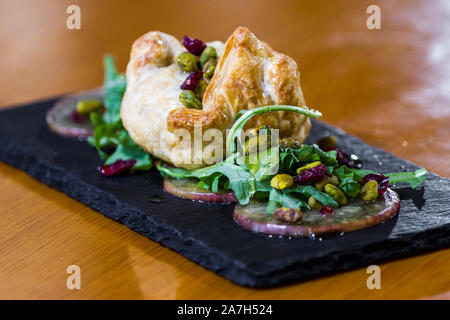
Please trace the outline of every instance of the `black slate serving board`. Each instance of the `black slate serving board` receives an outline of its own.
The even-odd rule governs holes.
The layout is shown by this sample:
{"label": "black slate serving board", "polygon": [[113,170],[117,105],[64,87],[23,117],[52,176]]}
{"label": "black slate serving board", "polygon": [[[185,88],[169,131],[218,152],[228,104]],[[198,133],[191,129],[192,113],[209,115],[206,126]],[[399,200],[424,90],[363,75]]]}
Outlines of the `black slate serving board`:
{"label": "black slate serving board", "polygon": [[[199,203],[177,198],[165,193],[162,188],[162,178],[156,170],[132,176],[105,178],[98,175],[96,169],[100,162],[96,151],[85,142],[59,136],[48,130],[45,121],[45,112],[56,101],[54,99],[0,111],[0,160],[23,170],[36,179],[58,190],[132,229],[238,284],[253,287],[268,287],[311,278],[445,247],[450,244],[450,180],[442,178],[435,174],[428,174],[426,185],[415,190],[400,185],[395,187],[402,200],[399,214],[382,224],[364,230],[323,238],[280,239],[257,234],[243,229],[234,222],[232,217],[233,205]],[[364,168],[375,169],[383,173],[418,169],[414,164],[364,143],[359,139],[320,121],[313,121],[312,131],[308,139],[309,144],[324,135],[332,134],[338,137],[339,146],[348,152],[357,154],[364,163]],[[149,201],[150,197],[163,197],[162,204]]]}

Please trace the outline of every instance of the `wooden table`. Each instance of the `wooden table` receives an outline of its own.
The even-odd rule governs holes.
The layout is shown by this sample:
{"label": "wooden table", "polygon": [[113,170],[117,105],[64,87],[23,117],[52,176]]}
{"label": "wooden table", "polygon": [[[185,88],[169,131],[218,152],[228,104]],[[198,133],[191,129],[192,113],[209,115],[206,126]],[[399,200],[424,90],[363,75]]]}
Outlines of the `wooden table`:
{"label": "wooden table", "polygon": [[[1,0],[0,5],[0,105],[10,105],[99,86],[103,77],[101,58],[104,53],[114,53],[122,70],[127,64],[131,43],[148,30],[161,30],[181,38],[186,33],[206,40],[225,39],[239,25],[245,25],[277,50],[293,57],[299,64],[304,92],[308,105],[322,110],[325,120],[373,144],[450,178],[450,3],[446,0],[363,1],[359,0],[335,1],[300,0],[254,1],[231,0],[223,1],[200,0],[190,1],[47,1]],[[365,268],[281,288],[257,290],[237,286],[175,253],[30,178],[25,173],[0,163],[0,298],[97,298],[160,298],[167,299],[200,298],[265,299],[344,298],[420,298],[450,291],[450,249],[380,265],[382,290],[367,290]],[[73,264],[81,266],[82,290],[67,290],[66,285],[66,267]],[[66,25],[66,7],[74,3],[81,7],[81,30],[67,30]],[[379,4],[381,9],[381,30],[369,30],[366,26],[368,4]]]}

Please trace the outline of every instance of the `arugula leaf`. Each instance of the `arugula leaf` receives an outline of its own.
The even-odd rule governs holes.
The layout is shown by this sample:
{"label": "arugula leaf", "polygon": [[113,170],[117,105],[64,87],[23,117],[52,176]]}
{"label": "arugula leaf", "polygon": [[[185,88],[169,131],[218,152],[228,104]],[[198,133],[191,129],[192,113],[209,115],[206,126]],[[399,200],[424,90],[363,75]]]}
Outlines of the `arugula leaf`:
{"label": "arugula leaf", "polygon": [[228,179],[229,187],[233,192],[238,200],[240,204],[248,204],[250,200],[251,192],[250,178],[250,174],[248,171],[237,165],[222,162],[207,168],[210,168],[204,172],[202,177],[200,178],[200,182],[204,181],[209,175],[220,173]]}
{"label": "arugula leaf", "polygon": [[[417,170],[412,172],[402,172],[383,174],[389,177],[389,185],[397,183],[409,183],[413,189],[417,188],[420,184],[425,182],[428,172],[425,168],[421,168]],[[344,169],[350,171],[354,173],[354,180],[361,182],[362,178],[368,174],[377,174],[377,172],[371,170],[367,170],[350,168],[345,167],[348,169]]]}
{"label": "arugula leaf", "polygon": [[351,198],[356,198],[360,195],[361,191],[361,187],[360,182],[363,176],[364,170],[356,169],[351,169],[344,165],[334,170],[333,174],[338,178],[340,182],[338,187],[343,190],[346,195]]}
{"label": "arugula leaf", "polygon": [[269,195],[269,199],[267,207],[266,212],[272,214],[276,209],[281,207],[292,208],[299,208],[310,209],[309,205],[304,201],[285,191],[272,188]]}
{"label": "arugula leaf", "polygon": [[336,208],[340,205],[331,197],[331,196],[323,192],[312,186],[306,185],[295,185],[289,188],[285,189],[284,189],[286,193],[294,193],[302,195],[306,201],[311,196],[324,205],[329,205]]}
{"label": "arugula leaf", "polygon": [[[290,172],[298,164],[310,163],[316,161],[320,161],[328,166],[327,167],[333,168],[338,166],[338,163],[336,159],[337,153],[334,151],[325,152],[316,146],[314,145],[307,145],[303,144],[301,148],[295,149],[291,148],[287,148],[280,153],[280,168],[285,171]],[[331,169],[326,173],[331,173],[333,169]]]}
{"label": "arugula leaf", "polygon": [[[104,118],[99,113],[91,113],[90,118],[95,127],[94,132],[93,139],[91,139],[91,143],[97,150],[105,164],[111,164],[120,159],[124,161],[126,160],[135,159],[136,162],[132,169],[132,172],[140,170],[149,170],[152,166],[152,160],[150,155],[135,143],[129,136],[126,130],[122,126],[120,121],[117,123],[113,124],[105,122]],[[116,149],[110,154],[107,153],[102,149],[109,146]]]}
{"label": "arugula leaf", "polygon": [[[252,164],[248,163],[247,166],[254,177],[257,181],[261,181],[269,179],[278,172],[279,166],[279,148],[271,148],[261,152],[257,153],[255,158],[251,160],[256,160],[256,164]],[[253,155],[249,156],[246,156],[247,159]],[[250,160],[245,160],[248,162]]]}
{"label": "arugula leaf", "polygon": [[389,184],[399,183],[404,182],[410,183],[410,184],[413,189],[417,188],[420,184],[425,182],[426,176],[428,172],[424,167],[413,172],[407,172],[393,173],[387,174],[385,175],[389,177]]}
{"label": "arugula leaf", "polygon": [[309,210],[311,209],[307,202],[309,197],[314,197],[318,201],[324,205],[328,205],[337,208],[339,205],[332,197],[325,193],[320,191],[316,188],[312,186],[299,185],[295,185],[291,187],[281,190],[271,188],[269,198],[267,209],[266,208],[267,213],[273,213],[276,209],[280,207],[304,209]]}
{"label": "arugula leaf", "polygon": [[354,175],[354,173],[351,169],[344,165],[343,165],[334,170],[334,175],[340,180],[349,179],[353,179]]}
{"label": "arugula leaf", "polygon": [[104,103],[106,110],[104,116],[105,122],[110,123],[116,123],[120,122],[120,110],[122,99],[126,89],[126,79],[124,75],[117,72],[114,61],[113,57],[110,55],[106,55],[104,58],[105,78],[104,83],[104,88],[105,92]]}
{"label": "arugula leaf", "polygon": [[252,189],[250,173],[245,169],[232,163],[224,162],[216,164],[211,166],[193,170],[188,170],[165,165],[161,160],[156,167],[163,175],[167,175],[173,178],[184,179],[191,178],[195,178],[199,179],[199,186],[203,188],[217,192],[220,180],[225,182],[222,182],[224,189],[231,189],[238,200],[240,204],[248,204],[251,196],[255,191],[255,186]]}
{"label": "arugula leaf", "polygon": [[361,186],[358,182],[354,180],[349,178],[346,178],[339,182],[339,188],[349,197],[354,199],[361,195]]}
{"label": "arugula leaf", "polygon": [[104,161],[110,156],[101,149],[105,147],[111,145],[116,145],[118,142],[116,138],[117,132],[121,129],[117,125],[113,124],[109,124],[105,122],[103,117],[98,113],[90,113],[90,119],[94,126],[94,134],[90,142],[97,150],[102,160]]}
{"label": "arugula leaf", "polygon": [[370,170],[361,169],[349,168],[345,166],[342,166],[346,168],[345,170],[350,171],[354,174],[353,176],[354,180],[361,183],[363,177],[369,174],[376,174],[377,172]]}
{"label": "arugula leaf", "polygon": [[126,160],[135,159],[136,161],[132,169],[132,172],[140,170],[148,170],[152,168],[152,163],[150,155],[146,152],[133,141],[125,130],[121,130],[117,136],[118,143],[115,150],[108,158],[105,162],[105,164],[111,164],[119,160]]}
{"label": "arugula leaf", "polygon": [[337,156],[337,152],[333,150],[326,152],[319,148],[318,146],[314,145],[313,144],[314,150],[314,151],[319,157],[322,163],[327,165],[328,166],[333,167],[337,167],[338,165]]}
{"label": "arugula leaf", "polygon": [[183,168],[174,167],[170,166],[166,166],[166,164],[162,161],[158,161],[156,168],[164,176],[168,176],[177,179],[183,179],[190,178],[190,172],[193,172],[187,170]]}
{"label": "arugula leaf", "polygon": [[[151,156],[133,141],[123,126],[120,119],[120,108],[122,100],[126,87],[126,80],[124,75],[117,72],[112,56],[109,55],[104,57],[105,75],[104,88],[105,92],[104,103],[106,111],[102,116],[100,113],[90,113],[90,119],[94,126],[94,135],[88,141],[91,145],[95,147],[101,158],[107,164],[111,164],[119,160],[126,160],[135,159],[136,162],[132,169],[132,172],[139,170],[149,170],[152,166],[152,160]],[[105,147],[114,147],[114,151],[110,154],[104,151]]]}

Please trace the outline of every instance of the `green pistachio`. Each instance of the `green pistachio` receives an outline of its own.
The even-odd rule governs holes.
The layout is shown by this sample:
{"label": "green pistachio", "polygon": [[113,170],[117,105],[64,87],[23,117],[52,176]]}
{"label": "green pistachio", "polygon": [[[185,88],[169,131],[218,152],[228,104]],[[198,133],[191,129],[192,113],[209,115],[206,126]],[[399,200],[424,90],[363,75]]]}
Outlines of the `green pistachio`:
{"label": "green pistachio", "polygon": [[179,54],[176,60],[179,67],[184,71],[189,72],[196,71],[197,69],[197,58],[192,54],[188,52],[181,52],[183,53]]}
{"label": "green pistachio", "polygon": [[343,206],[348,204],[348,200],[346,196],[342,190],[338,187],[332,184],[329,184],[325,185],[325,192],[331,196],[332,197],[339,203],[339,205]]}
{"label": "green pistachio", "polygon": [[368,202],[373,201],[377,199],[379,194],[377,181],[373,180],[371,180],[366,183],[361,190],[362,199]]}
{"label": "green pistachio", "polygon": [[203,67],[206,62],[211,59],[217,59],[217,53],[215,48],[211,46],[209,46],[205,48],[200,56],[200,65]]}
{"label": "green pistachio", "polygon": [[209,80],[213,77],[215,69],[217,64],[217,60],[215,59],[210,59],[203,65],[202,72],[203,70],[203,75],[205,79]]}
{"label": "green pistachio", "polygon": [[207,81],[203,79],[200,79],[197,85],[197,86],[194,91],[198,99],[201,101],[203,100],[203,96],[206,89],[208,85]]}
{"label": "green pistachio", "polygon": [[337,177],[333,175],[330,176],[326,175],[320,180],[313,184],[318,190],[323,191],[324,191],[325,185],[330,184],[332,184],[336,186],[339,185],[339,181]]}
{"label": "green pistachio", "polygon": [[313,197],[312,196],[308,198],[308,204],[311,208],[315,210],[320,211],[323,205],[319,202]]}
{"label": "green pistachio", "polygon": [[273,188],[278,189],[284,189],[292,186],[294,182],[292,176],[291,176],[287,174],[277,174],[272,178],[270,183]]}
{"label": "green pistachio", "polygon": [[79,100],[76,106],[76,111],[80,114],[86,115],[92,112],[96,111],[102,107],[102,102],[99,100],[81,100],[80,102]]}
{"label": "green pistachio", "polygon": [[202,109],[202,102],[198,99],[193,91],[189,90],[186,90],[182,91],[179,97],[179,101],[185,106],[188,108],[201,109]]}

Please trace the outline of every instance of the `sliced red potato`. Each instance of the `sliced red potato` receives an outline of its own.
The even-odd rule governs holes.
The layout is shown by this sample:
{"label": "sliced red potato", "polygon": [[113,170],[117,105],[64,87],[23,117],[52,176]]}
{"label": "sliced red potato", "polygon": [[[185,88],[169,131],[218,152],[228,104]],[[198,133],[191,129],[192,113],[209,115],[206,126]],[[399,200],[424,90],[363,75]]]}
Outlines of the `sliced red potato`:
{"label": "sliced red potato", "polygon": [[164,189],[169,193],[176,196],[187,199],[208,202],[238,202],[235,196],[232,192],[220,191],[216,193],[202,188],[198,186],[198,182],[193,180],[185,179],[176,179],[165,176],[164,179]]}
{"label": "sliced red potato", "polygon": [[54,106],[47,111],[46,118],[47,123],[50,128],[57,133],[63,135],[73,137],[85,138],[93,135],[94,129],[88,115],[84,116],[84,120],[75,121],[71,119],[71,115],[76,109],[77,101],[84,100],[103,100],[103,89],[100,88],[75,94],[67,95],[56,102]]}
{"label": "sliced red potato", "polygon": [[254,232],[259,233],[292,237],[304,237],[323,234],[347,232],[358,230],[370,227],[380,223],[396,214],[400,206],[400,200],[398,194],[391,189],[387,189],[387,191],[375,202],[366,203],[361,200],[353,202],[346,206],[338,208],[333,214],[324,216],[315,210],[304,211],[302,220],[298,223],[292,224],[285,223],[276,219],[274,215],[266,213],[267,203],[253,201],[248,205],[236,205],[234,213],[234,220],[244,228]]}

